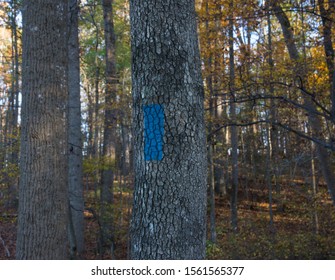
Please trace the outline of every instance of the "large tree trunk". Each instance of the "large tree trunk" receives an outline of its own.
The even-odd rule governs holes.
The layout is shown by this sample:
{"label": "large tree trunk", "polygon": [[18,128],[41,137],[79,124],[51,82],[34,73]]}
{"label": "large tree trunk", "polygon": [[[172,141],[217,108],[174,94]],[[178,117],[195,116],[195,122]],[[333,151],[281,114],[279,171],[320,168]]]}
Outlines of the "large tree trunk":
{"label": "large tree trunk", "polygon": [[68,87],[67,82],[67,0],[38,0],[34,1],[26,0],[23,4],[23,35],[22,100],[22,128],[20,170],[19,201],[18,232],[16,255],[17,259],[65,259],[67,254],[68,191],[67,186],[67,125],[66,116]]}
{"label": "large tree trunk", "polygon": [[145,1],[131,0],[130,5],[133,64],[132,68],[133,90],[133,106],[135,186],[133,212],[131,227],[131,259],[201,259],[205,257],[206,226],[206,182],[207,178],[206,145],[203,102],[204,98],[199,55],[194,1],[186,0],[151,0]]}
{"label": "large tree trunk", "polygon": [[79,55],[78,24],[78,15],[79,9],[77,0],[69,0],[69,40],[68,59],[69,57],[68,80],[69,93],[68,142],[69,147],[68,162],[69,166],[68,173],[69,200],[70,206],[70,215],[71,221],[70,226],[73,225],[73,230],[70,229],[70,235],[72,232],[71,245],[71,254],[74,258],[76,253],[80,256],[83,252],[84,248],[84,220],[83,216],[84,206],[83,190],[82,167],[82,145],[81,122],[80,84]]}

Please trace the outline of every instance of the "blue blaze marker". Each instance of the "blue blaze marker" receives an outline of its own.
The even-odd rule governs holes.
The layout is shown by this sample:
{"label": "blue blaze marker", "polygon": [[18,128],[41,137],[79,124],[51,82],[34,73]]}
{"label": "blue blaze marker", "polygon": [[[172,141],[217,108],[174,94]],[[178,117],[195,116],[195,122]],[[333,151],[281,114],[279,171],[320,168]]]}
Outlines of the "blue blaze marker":
{"label": "blue blaze marker", "polygon": [[144,116],[144,156],[146,161],[153,160],[162,160],[163,156],[163,147],[164,125],[164,110],[162,105],[154,104],[150,105],[143,106]]}

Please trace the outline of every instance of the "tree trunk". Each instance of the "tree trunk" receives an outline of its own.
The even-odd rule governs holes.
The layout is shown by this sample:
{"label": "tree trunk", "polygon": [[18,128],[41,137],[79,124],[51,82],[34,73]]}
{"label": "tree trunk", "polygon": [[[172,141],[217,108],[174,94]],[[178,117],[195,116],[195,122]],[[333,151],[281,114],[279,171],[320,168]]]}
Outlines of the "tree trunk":
{"label": "tree trunk", "polygon": [[[278,195],[280,192],[280,186],[278,182],[279,176],[279,162],[278,153],[279,149],[278,140],[278,130],[276,126],[272,125],[271,128],[270,139],[271,147],[271,151],[270,151],[272,163],[274,171],[275,183],[275,188]],[[275,92],[273,84],[273,75],[274,69],[273,52],[272,39],[271,16],[269,11],[267,15],[268,35],[268,62],[270,75],[269,80],[269,92],[271,96],[275,97]],[[277,104],[276,99],[270,99],[270,119],[273,123],[278,121]]]}
{"label": "tree trunk", "polygon": [[135,184],[133,213],[131,225],[131,259],[203,259],[205,255],[206,233],[206,192],[207,170],[206,144],[203,103],[204,99],[198,43],[194,1],[184,0],[152,0],[144,1],[130,0],[130,7],[133,63],[132,68],[133,90],[133,108]]}
{"label": "tree trunk", "polygon": [[78,13],[79,8],[77,0],[69,0],[69,28],[68,57],[69,61],[68,74],[69,99],[68,120],[68,145],[69,150],[68,155],[68,162],[69,166],[68,173],[69,198],[70,208],[70,216],[73,227],[73,230],[75,243],[70,245],[72,257],[75,257],[74,248],[79,256],[83,253],[84,247],[84,220],[83,216],[84,206],[83,190],[82,167],[82,145],[81,122],[80,84],[79,55],[78,24]]}
{"label": "tree trunk", "polygon": [[323,25],[322,34],[323,32],[324,42],[323,41],[326,58],[326,61],[329,74],[330,94],[331,101],[332,105],[331,110],[331,114],[333,123],[335,123],[335,63],[334,58],[335,60],[335,54],[333,46],[332,37],[332,30],[333,22],[335,18],[334,14],[335,12],[335,1],[328,1],[328,9],[325,8],[325,4],[324,0],[319,0],[319,7]]}
{"label": "tree trunk", "polygon": [[[213,161],[214,153],[214,139],[215,135],[212,134],[207,144],[208,144],[208,181],[209,193],[210,215],[210,241],[216,244],[216,236],[217,238],[216,230],[215,207],[215,188],[214,165],[214,159]],[[207,84],[209,92],[209,111],[210,119],[208,123],[208,133],[211,133],[213,129],[213,124],[212,124],[214,116],[213,88],[213,84],[212,77],[208,76],[207,79]],[[208,60],[208,67],[211,68],[212,61],[211,56]]]}
{"label": "tree trunk", "polygon": [[317,173],[315,165],[315,161],[314,157],[315,151],[315,143],[311,142],[311,179],[312,195],[311,199],[312,203],[312,215],[314,230],[315,235],[318,235],[320,230],[319,221],[319,219],[317,207],[317,193],[318,191],[316,173]]}
{"label": "tree trunk", "polygon": [[8,20],[11,30],[11,53],[12,57],[11,62],[11,82],[10,93],[8,99],[8,105],[6,129],[7,135],[5,136],[7,141],[6,146],[5,157],[8,165],[6,174],[7,180],[6,184],[8,185],[8,199],[6,202],[6,206],[10,207],[17,206],[18,175],[14,171],[18,165],[18,156],[19,152],[18,145],[18,114],[19,76],[19,62],[18,43],[19,45],[18,35],[17,16],[19,8],[17,1],[11,0],[9,4],[8,16]]}
{"label": "tree trunk", "polygon": [[[208,133],[211,134],[207,148],[208,150],[208,178],[209,196],[210,212],[209,237],[211,242],[216,243],[216,230],[215,207],[215,188],[214,165],[214,139],[215,135],[212,135],[214,117],[214,105],[213,82],[213,77],[212,73],[213,65],[213,61],[212,52],[210,52],[207,59],[204,61],[207,74],[206,81],[207,86],[209,94],[209,100],[208,102],[209,106],[209,110]],[[206,43],[206,47],[209,51],[211,48],[210,32],[209,25],[209,21],[208,19],[209,15],[208,6],[208,2],[205,3],[206,15],[207,18],[205,23],[207,38]]]}
{"label": "tree trunk", "polygon": [[106,84],[105,95],[105,112],[104,127],[103,150],[104,165],[105,164],[102,176],[102,201],[111,202],[112,200],[113,171],[112,169],[114,160],[115,162],[115,150],[113,130],[116,130],[116,120],[115,109],[113,109],[117,91],[116,84],[117,86],[116,69],[116,41],[114,29],[113,17],[112,0],[102,0],[102,4],[104,17],[104,29],[106,50],[105,57],[106,66],[105,75]]}
{"label": "tree trunk", "polygon": [[[231,125],[231,144],[232,172],[232,176],[231,199],[231,225],[234,232],[236,232],[238,228],[237,196],[238,194],[238,138],[237,129],[236,125]],[[229,28],[229,81],[230,85],[229,85],[231,97],[230,100],[230,118],[232,123],[235,124],[236,122],[236,115],[235,92],[235,73],[234,50],[234,35],[233,12],[233,6],[234,2],[231,0],[229,4],[230,11]]]}
{"label": "tree trunk", "polygon": [[43,0],[33,1],[25,0],[23,6],[23,41],[22,94],[22,124],[20,170],[18,229],[16,259],[65,259],[67,255],[68,194],[67,183],[67,127],[66,114],[68,89],[67,80],[67,0]]}
{"label": "tree trunk", "polygon": [[106,50],[105,57],[106,66],[105,75],[106,86],[105,93],[105,105],[104,124],[103,147],[103,156],[102,154],[103,162],[102,180],[101,201],[101,211],[103,238],[102,242],[104,247],[105,246],[109,247],[112,254],[113,254],[112,212],[107,210],[113,201],[113,182],[114,178],[113,169],[116,160],[115,151],[115,139],[116,121],[117,117],[115,108],[113,108],[116,99],[117,89],[116,64],[116,42],[113,19],[113,0],[102,0],[103,13],[104,17],[104,26],[105,46]]}
{"label": "tree trunk", "polygon": [[18,4],[13,0],[11,1],[12,11],[11,21],[12,37],[12,57],[13,55],[12,62],[12,85],[11,96],[12,100],[11,105],[11,125],[10,123],[11,129],[11,146],[12,150],[11,153],[10,162],[14,164],[18,164],[18,151],[15,146],[15,141],[18,136],[18,130],[17,132],[19,105],[18,106],[19,84],[19,62],[18,43],[19,45],[18,38],[18,31],[16,19],[18,11]]}
{"label": "tree trunk", "polygon": [[[272,191],[271,172],[271,160],[270,162],[271,157],[270,142],[271,141],[270,136],[270,129],[268,124],[266,124],[266,139],[267,137],[266,152],[265,171],[265,181],[268,188],[269,209],[269,222],[270,230],[273,234],[274,232],[274,226],[273,207],[273,198]],[[268,120],[268,115],[267,118]]]}
{"label": "tree trunk", "polygon": [[98,196],[97,194],[98,192],[98,186],[101,180],[100,178],[101,176],[99,169],[100,159],[100,143],[99,139],[100,123],[100,103],[99,105],[100,95],[99,85],[100,81],[100,69],[98,63],[98,53],[97,55],[99,42],[98,37],[98,32],[96,32],[97,34],[97,40],[95,48],[96,54],[95,62],[96,70],[95,68],[94,90],[94,98],[95,102],[94,107],[94,124],[93,147],[93,152],[92,152],[95,164],[94,177],[94,184],[95,196],[96,200]]}

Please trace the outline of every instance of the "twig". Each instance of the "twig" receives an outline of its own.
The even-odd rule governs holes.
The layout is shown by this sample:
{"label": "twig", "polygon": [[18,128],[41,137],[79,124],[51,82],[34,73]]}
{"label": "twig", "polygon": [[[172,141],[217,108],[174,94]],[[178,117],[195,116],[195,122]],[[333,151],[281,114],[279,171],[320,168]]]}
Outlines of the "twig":
{"label": "twig", "polygon": [[257,121],[245,123],[228,123],[220,126],[208,134],[208,136],[207,140],[210,141],[211,137],[222,129],[226,127],[234,126],[241,127],[249,126],[257,124],[261,124],[265,123],[280,127],[301,137],[305,139],[313,142],[328,149],[333,152],[335,151],[335,147],[333,143],[328,143],[321,140],[317,138],[313,137],[310,136],[301,131],[291,128],[291,127],[281,123],[268,120],[259,120]]}
{"label": "twig", "polygon": [[11,256],[10,252],[5,244],[5,242],[1,236],[1,233],[0,235],[0,240],[5,250],[6,256],[7,257],[9,258]]}

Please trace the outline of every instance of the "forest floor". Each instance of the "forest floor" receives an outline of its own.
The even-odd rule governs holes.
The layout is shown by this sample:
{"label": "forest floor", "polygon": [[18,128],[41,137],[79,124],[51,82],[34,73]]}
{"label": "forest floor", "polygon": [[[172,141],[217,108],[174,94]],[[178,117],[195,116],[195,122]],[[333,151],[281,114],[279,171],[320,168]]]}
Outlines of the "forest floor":
{"label": "forest floor", "polygon": [[[255,188],[242,189],[239,194],[239,203],[238,214],[239,218],[238,231],[234,233],[230,226],[230,213],[229,200],[227,196],[216,197],[216,231],[217,239],[215,243],[210,241],[207,242],[207,259],[335,259],[335,210],[328,196],[325,186],[320,186],[315,200],[309,189],[302,184],[296,183],[283,186],[279,195],[274,192],[273,199],[273,226],[270,225],[270,216],[268,199],[269,195],[267,189],[258,184]],[[131,190],[119,190],[114,193],[113,219],[115,231],[114,235],[115,259],[127,259],[128,253],[128,232],[132,201]],[[90,190],[85,192],[85,243],[86,249],[82,259],[109,259],[113,257],[108,253],[101,254],[99,247],[99,239],[100,233],[98,212],[97,194]],[[0,259],[15,259],[15,253],[17,210],[12,207],[5,207],[4,196],[0,201]]]}

